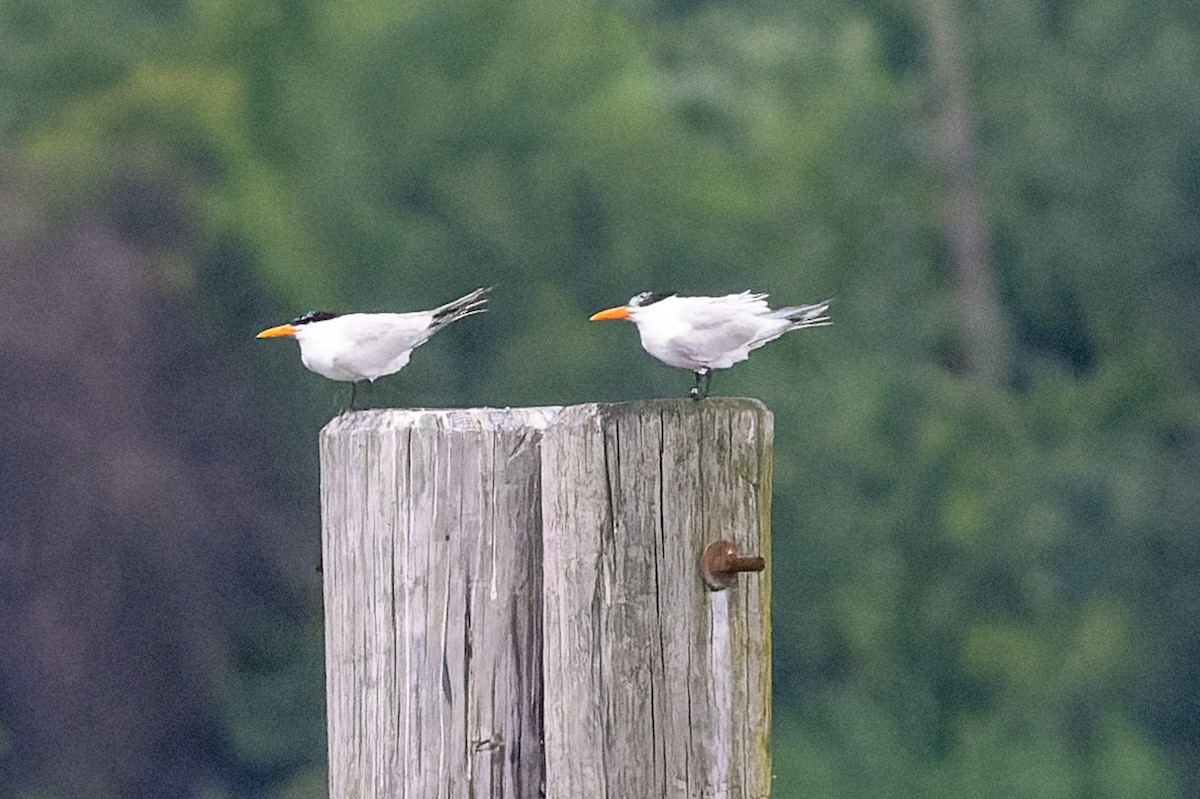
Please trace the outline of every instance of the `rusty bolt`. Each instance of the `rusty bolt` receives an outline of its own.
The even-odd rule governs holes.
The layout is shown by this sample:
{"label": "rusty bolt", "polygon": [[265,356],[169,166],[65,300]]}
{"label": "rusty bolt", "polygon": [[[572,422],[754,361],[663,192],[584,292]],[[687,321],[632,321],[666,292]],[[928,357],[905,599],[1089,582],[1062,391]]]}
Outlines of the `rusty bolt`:
{"label": "rusty bolt", "polygon": [[701,555],[700,566],[706,584],[714,591],[726,589],[734,583],[739,573],[764,571],[766,561],[760,556],[743,556],[738,554],[736,545],[728,540],[717,540],[708,544]]}

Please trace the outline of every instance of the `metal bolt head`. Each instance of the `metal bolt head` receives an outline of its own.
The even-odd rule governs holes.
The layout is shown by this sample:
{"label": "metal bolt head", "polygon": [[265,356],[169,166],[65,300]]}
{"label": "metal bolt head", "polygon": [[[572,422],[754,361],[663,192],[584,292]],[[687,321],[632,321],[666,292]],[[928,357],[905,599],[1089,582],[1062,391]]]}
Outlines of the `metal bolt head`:
{"label": "metal bolt head", "polygon": [[737,575],[744,572],[762,572],[765,568],[765,560],[760,556],[743,556],[738,554],[736,544],[724,539],[714,541],[707,545],[701,556],[700,563],[701,570],[705,583],[714,591],[724,590],[736,582]]}

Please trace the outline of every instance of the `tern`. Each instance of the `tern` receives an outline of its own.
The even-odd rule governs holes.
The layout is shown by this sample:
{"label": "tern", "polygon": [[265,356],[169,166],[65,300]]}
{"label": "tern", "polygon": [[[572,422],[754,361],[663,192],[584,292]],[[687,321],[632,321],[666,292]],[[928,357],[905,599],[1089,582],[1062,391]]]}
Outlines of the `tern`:
{"label": "tern", "polygon": [[331,380],[352,382],[350,409],[354,408],[354,396],[358,383],[363,380],[372,381],[398,371],[408,363],[413,350],[446,326],[465,317],[484,312],[490,287],[484,287],[432,310],[406,313],[356,313],[342,314],[323,311],[308,312],[287,323],[266,329],[257,334],[257,338],[292,337],[299,342],[302,364],[310,370]]}
{"label": "tern", "polygon": [[791,331],[832,324],[827,312],[831,301],[772,310],[766,302],[769,295],[747,292],[716,297],[699,296],[685,297],[670,293],[645,292],[634,296],[626,305],[607,309],[591,315],[589,321],[628,319],[637,326],[643,347],[649,354],[668,365],[689,369],[695,373],[696,382],[689,394],[695,401],[707,396],[713,370],[727,368],[748,358],[751,351]]}

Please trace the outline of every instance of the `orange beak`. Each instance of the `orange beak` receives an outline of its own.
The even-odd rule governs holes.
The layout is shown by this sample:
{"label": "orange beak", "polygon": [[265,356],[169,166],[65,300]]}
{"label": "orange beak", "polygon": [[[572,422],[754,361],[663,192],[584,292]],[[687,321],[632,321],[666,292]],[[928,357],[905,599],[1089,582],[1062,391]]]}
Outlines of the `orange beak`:
{"label": "orange beak", "polygon": [[627,307],[621,306],[604,310],[593,314],[588,321],[620,320],[629,318],[630,315]]}
{"label": "orange beak", "polygon": [[284,324],[266,329],[257,334],[256,338],[291,337],[295,335],[296,330],[291,324]]}

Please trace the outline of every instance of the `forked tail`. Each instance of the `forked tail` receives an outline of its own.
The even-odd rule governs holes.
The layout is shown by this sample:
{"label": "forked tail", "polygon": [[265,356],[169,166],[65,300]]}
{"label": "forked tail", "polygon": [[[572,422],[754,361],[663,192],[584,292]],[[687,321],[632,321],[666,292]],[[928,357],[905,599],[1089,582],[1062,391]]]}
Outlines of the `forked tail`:
{"label": "forked tail", "polygon": [[772,312],[772,316],[788,319],[792,323],[788,329],[789,331],[821,326],[825,326],[833,324],[831,318],[827,313],[832,300],[827,300],[816,304],[781,308]]}
{"label": "forked tail", "polygon": [[462,297],[437,308],[433,312],[433,317],[430,327],[436,330],[468,316],[486,311],[487,295],[494,287],[482,287]]}

